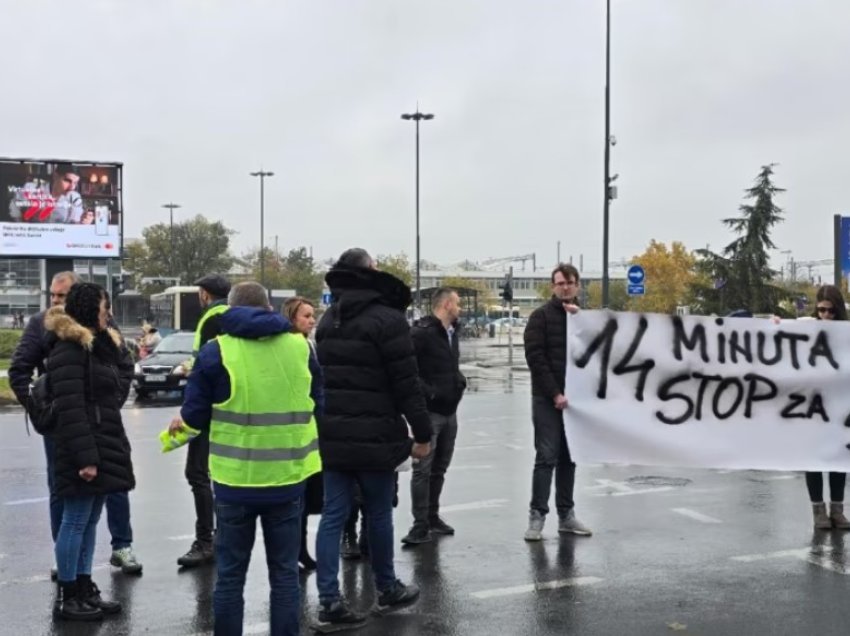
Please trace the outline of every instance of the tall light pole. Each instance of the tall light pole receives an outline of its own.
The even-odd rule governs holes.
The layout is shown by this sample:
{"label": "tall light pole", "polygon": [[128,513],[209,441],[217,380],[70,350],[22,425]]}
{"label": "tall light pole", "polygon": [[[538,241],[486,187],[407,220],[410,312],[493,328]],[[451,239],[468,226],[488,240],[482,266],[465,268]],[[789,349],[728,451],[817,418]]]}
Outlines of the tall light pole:
{"label": "tall light pole", "polygon": [[260,284],[265,288],[265,274],[264,243],[264,182],[265,178],[274,176],[274,172],[259,170],[261,171],[251,172],[250,176],[259,177],[260,181]]}
{"label": "tall light pole", "polygon": [[435,116],[431,114],[418,112],[418,103],[416,113],[400,115],[402,119],[415,121],[415,138],[416,142],[415,153],[415,197],[416,201],[415,224],[415,236],[416,242],[415,246],[416,270],[416,288],[415,305],[417,309],[421,310],[420,247],[420,219],[419,154],[419,124],[421,120],[432,120]]}
{"label": "tall light pole", "polygon": [[174,240],[174,210],[181,208],[181,205],[172,203],[164,204],[161,207],[169,210],[170,220],[170,245],[169,268],[169,272],[172,279],[175,275],[174,266],[175,245]]}
{"label": "tall light pole", "polygon": [[604,125],[605,129],[604,164],[604,196],[603,219],[603,258],[602,281],[602,302],[603,308],[607,308],[609,304],[609,210],[611,198],[610,163],[611,136],[610,129],[610,26],[611,0],[606,0],[606,36],[605,59],[605,82]]}

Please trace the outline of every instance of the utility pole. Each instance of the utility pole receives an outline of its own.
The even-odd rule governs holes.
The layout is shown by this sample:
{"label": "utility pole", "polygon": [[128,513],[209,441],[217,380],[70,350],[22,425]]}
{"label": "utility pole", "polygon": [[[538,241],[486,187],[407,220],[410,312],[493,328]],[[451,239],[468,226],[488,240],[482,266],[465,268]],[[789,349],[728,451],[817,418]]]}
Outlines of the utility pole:
{"label": "utility pole", "polygon": [[161,207],[169,210],[170,226],[170,244],[169,267],[169,274],[172,278],[175,276],[174,263],[175,248],[174,231],[174,210],[181,208],[181,205],[172,202],[162,205]]}
{"label": "utility pole", "polygon": [[513,296],[512,292],[513,288],[513,266],[509,267],[508,279],[507,283],[511,289],[510,300],[507,300],[508,314],[509,318],[508,325],[508,361],[509,371],[513,368],[513,319],[512,300]]}
{"label": "utility pole", "polygon": [[260,283],[265,289],[265,266],[264,243],[264,182],[265,178],[274,176],[274,173],[269,171],[261,171],[251,172],[250,176],[259,177],[260,181]]}

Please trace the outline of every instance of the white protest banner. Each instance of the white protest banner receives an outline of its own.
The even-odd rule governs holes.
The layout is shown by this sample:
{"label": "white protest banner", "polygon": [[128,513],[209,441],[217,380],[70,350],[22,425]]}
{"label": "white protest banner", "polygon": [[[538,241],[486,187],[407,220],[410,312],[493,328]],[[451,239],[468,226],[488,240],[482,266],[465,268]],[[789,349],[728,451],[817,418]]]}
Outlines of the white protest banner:
{"label": "white protest banner", "polygon": [[765,319],[691,317],[600,311],[583,311],[568,317],[566,392],[569,403],[565,418],[570,449],[577,463],[593,462],[738,469],[795,470],[850,472],[850,323],[808,320],[775,322]]}

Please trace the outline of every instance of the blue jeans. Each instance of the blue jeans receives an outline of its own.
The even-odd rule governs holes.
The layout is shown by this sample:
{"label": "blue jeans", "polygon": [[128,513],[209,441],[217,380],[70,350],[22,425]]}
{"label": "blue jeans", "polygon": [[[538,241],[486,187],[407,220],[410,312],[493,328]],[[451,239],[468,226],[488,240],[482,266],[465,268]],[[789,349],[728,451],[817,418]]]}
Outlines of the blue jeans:
{"label": "blue jeans", "polygon": [[368,521],[367,527],[369,544],[369,553],[377,591],[382,592],[389,590],[396,580],[393,562],[393,529],[392,504],[395,491],[395,471],[375,471],[341,472],[324,470],[324,505],[318,531],[316,551],[317,555],[317,584],[320,603],[329,604],[341,599],[338,580],[341,536],[353,502],[355,484],[359,484]]}
{"label": "blue jeans", "polygon": [[299,635],[300,597],[298,558],[301,541],[302,497],[292,501],[282,504],[261,504],[239,505],[216,502],[217,530],[215,537],[217,580],[214,593],[214,635],[219,636],[240,636],[243,632],[244,600],[243,591],[256,533],[256,521],[259,516],[263,530],[270,587],[270,636],[295,636]]}
{"label": "blue jeans", "polygon": [[[114,551],[131,546],[133,541],[132,528],[130,522],[130,511],[129,496],[127,492],[119,492],[106,495],[107,522],[112,539],[111,544]],[[54,544],[57,540],[63,517],[63,498],[57,495],[55,491],[55,441],[49,436],[43,436],[44,442],[48,486],[50,495],[49,499],[51,531]]]}
{"label": "blue jeans", "polygon": [[58,580],[62,582],[74,582],[79,574],[91,575],[95,547],[96,529],[104,503],[104,497],[101,495],[93,496],[69,497],[63,498],[63,513],[59,532],[55,544],[55,552],[58,571]]}

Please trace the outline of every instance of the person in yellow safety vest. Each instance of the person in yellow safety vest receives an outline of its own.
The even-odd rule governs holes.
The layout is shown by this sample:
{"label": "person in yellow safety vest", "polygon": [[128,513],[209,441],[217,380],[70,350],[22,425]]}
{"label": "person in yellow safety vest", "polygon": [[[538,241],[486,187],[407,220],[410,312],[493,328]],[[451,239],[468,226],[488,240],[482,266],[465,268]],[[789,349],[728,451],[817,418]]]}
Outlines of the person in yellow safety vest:
{"label": "person in yellow safety vest", "polygon": [[300,595],[298,568],[303,500],[306,479],[321,470],[316,422],[314,415],[313,382],[309,367],[309,347],[303,335],[292,333],[289,321],[271,310],[266,290],[256,282],[243,282],[234,286],[228,298],[229,310],[220,316],[222,334],[202,347],[187,385],[181,416],[170,423],[174,432],[184,424],[210,433],[210,471],[213,484],[218,525],[215,541],[217,580],[213,599],[215,634],[241,634],[244,608],[243,590],[255,536],[257,518],[262,523],[270,586],[271,635],[299,635]]}
{"label": "person in yellow safety vest", "polygon": [[[196,517],[195,528],[195,539],[187,553],[177,559],[178,566],[185,568],[195,567],[212,562],[214,558],[213,541],[214,525],[214,504],[208,466],[209,446],[209,434],[203,431],[188,444],[185,471],[185,477],[191,489],[194,501]],[[210,274],[196,281],[200,303],[204,311],[196,327],[193,348],[193,361],[203,345],[221,333],[220,317],[227,309],[227,297],[231,288],[229,281],[221,275]]]}

